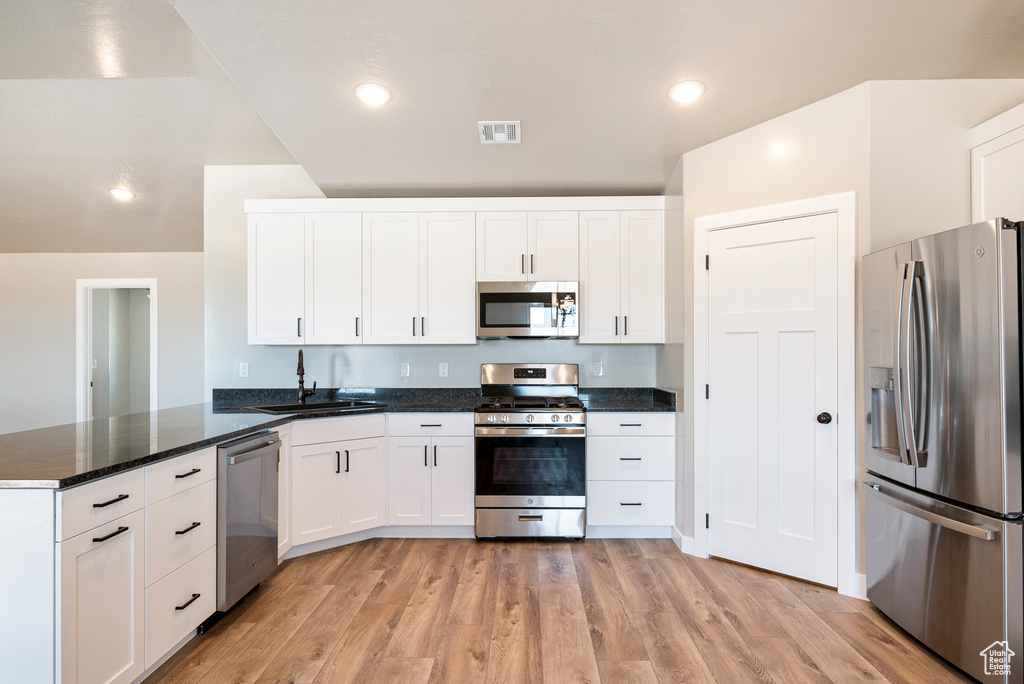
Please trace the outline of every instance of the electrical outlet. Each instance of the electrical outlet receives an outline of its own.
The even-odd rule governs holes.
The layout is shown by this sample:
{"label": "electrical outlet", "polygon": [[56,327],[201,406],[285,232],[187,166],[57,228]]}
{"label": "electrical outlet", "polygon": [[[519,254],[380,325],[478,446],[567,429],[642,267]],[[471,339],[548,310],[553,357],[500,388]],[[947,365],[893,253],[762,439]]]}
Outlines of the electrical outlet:
{"label": "electrical outlet", "polygon": [[443,378],[447,378],[449,376],[448,363],[446,362],[439,362],[439,377]]}
{"label": "electrical outlet", "polygon": [[239,377],[243,378],[248,377],[249,373],[248,363],[239,363]]}
{"label": "electrical outlet", "polygon": [[603,362],[597,360],[594,364],[594,372],[595,376],[604,376],[604,367]]}
{"label": "electrical outlet", "polygon": [[400,363],[400,377],[409,377],[410,373],[410,367],[408,363]]}
{"label": "electrical outlet", "polygon": [[92,359],[92,361],[91,365],[92,369],[97,369],[98,367],[98,363],[97,359]]}

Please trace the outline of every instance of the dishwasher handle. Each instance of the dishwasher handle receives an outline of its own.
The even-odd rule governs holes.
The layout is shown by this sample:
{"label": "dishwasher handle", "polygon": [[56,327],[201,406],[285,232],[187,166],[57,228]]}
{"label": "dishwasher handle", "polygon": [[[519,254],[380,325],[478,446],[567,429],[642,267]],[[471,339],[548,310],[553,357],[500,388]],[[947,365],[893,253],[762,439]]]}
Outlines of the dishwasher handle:
{"label": "dishwasher handle", "polygon": [[259,458],[271,453],[278,453],[280,449],[279,440],[275,440],[257,449],[233,456],[227,457],[226,461],[228,465],[234,465],[246,462],[254,459]]}

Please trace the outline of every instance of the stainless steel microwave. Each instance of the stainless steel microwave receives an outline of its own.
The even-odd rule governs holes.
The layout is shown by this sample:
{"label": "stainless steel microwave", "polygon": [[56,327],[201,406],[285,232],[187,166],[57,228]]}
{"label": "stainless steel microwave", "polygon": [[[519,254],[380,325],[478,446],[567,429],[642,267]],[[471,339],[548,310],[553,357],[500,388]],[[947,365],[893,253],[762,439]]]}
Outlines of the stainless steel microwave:
{"label": "stainless steel microwave", "polygon": [[578,282],[478,282],[477,287],[477,303],[478,339],[509,338],[577,338],[579,334],[578,315]]}

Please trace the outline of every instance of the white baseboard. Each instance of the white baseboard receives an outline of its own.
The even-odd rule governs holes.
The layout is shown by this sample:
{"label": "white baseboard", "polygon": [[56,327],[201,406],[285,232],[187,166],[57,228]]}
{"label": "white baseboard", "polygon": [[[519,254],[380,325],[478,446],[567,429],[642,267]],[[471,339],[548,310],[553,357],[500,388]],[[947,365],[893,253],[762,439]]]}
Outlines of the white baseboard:
{"label": "white baseboard", "polygon": [[586,525],[586,538],[600,539],[645,538],[671,538],[673,529],[669,526],[654,526],[608,525],[604,526]]}
{"label": "white baseboard", "polygon": [[695,547],[694,538],[685,536],[682,533],[678,528],[673,526],[672,531],[672,539],[681,552],[688,555],[697,555],[695,552]]}
{"label": "white baseboard", "polygon": [[837,589],[838,593],[867,601],[866,586],[866,575],[862,573],[854,573],[853,575],[845,578],[840,578]]}
{"label": "white baseboard", "polygon": [[279,562],[373,538],[471,538],[475,536],[473,526],[385,526],[295,546],[280,558]]}
{"label": "white baseboard", "polygon": [[197,635],[197,630],[194,629],[162,657],[142,674],[134,680],[132,684],[140,684],[148,677],[160,667],[186,644]]}

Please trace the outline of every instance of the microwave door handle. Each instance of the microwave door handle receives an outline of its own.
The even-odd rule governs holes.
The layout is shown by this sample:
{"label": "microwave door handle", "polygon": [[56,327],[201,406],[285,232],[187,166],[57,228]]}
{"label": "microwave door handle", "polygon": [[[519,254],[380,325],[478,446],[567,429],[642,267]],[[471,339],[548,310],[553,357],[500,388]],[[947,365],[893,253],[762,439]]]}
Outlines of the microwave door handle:
{"label": "microwave door handle", "polygon": [[558,293],[554,291],[551,295],[551,325],[552,329],[556,329],[558,326]]}

